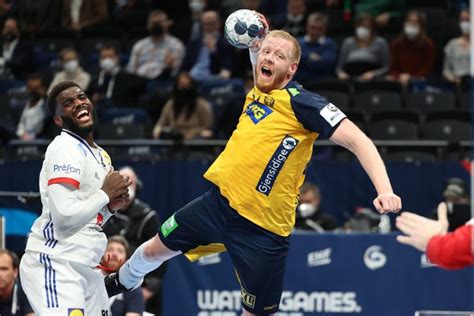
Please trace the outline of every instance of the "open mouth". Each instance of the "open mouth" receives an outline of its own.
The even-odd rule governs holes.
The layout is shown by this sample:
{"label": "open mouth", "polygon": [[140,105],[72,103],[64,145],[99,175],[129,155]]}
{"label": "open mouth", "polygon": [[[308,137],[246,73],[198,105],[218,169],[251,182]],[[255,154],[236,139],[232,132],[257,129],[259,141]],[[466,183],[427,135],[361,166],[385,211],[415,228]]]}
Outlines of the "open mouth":
{"label": "open mouth", "polygon": [[78,121],[82,122],[85,122],[89,120],[90,116],[90,112],[89,109],[85,108],[81,108],[75,115],[75,117]]}
{"label": "open mouth", "polygon": [[261,72],[264,77],[269,78],[272,76],[272,71],[266,66],[262,66],[261,68]]}

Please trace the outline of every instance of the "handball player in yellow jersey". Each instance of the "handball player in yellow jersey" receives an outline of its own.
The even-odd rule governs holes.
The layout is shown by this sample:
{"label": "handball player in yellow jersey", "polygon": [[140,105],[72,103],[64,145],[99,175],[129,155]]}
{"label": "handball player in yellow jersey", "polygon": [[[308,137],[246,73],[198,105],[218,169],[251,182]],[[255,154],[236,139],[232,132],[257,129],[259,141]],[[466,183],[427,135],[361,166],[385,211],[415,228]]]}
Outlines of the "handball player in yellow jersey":
{"label": "handball player in yellow jersey", "polygon": [[[321,135],[346,148],[355,154],[372,181],[378,194],[373,204],[380,213],[397,212],[401,209],[401,200],[393,191],[383,162],[373,142],[336,107],[318,94],[307,91],[292,79],[297,70],[301,52],[298,42],[287,32],[277,30],[268,32],[263,40],[249,51],[254,70],[255,87],[248,93],[238,125],[223,151],[203,176],[214,184],[211,189],[176,212],[162,225],[158,234],[140,246],[126,264],[116,273],[104,279],[110,296],[137,287],[145,274],[155,269],[165,261],[183,252],[191,261],[212,252],[227,251],[231,258],[241,286],[241,299],[244,315],[271,315],[277,312],[281,294],[290,233],[293,229],[299,189],[303,182],[306,166],[312,155],[313,144],[317,137]],[[259,15],[264,25],[268,26],[263,15]]]}

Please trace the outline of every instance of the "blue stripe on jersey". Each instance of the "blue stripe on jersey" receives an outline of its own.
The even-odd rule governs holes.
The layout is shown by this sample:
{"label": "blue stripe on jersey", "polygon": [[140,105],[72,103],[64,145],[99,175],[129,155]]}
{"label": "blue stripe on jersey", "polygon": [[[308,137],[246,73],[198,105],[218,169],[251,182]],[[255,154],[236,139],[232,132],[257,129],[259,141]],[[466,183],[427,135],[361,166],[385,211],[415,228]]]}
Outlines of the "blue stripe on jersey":
{"label": "blue stripe on jersey", "polygon": [[49,293],[49,284],[47,274],[48,276],[48,269],[45,262],[44,255],[43,253],[40,253],[40,263],[42,263],[44,265],[45,271],[44,275],[45,291],[47,303],[47,308],[51,307]]}
{"label": "blue stripe on jersey", "polygon": [[40,253],[40,263],[44,264],[45,270],[44,279],[45,285],[45,289],[47,304],[47,308],[55,308],[59,307],[57,294],[56,281],[56,271],[52,268],[52,264],[49,256],[43,253]]}
{"label": "blue stripe on jersey", "polygon": [[46,255],[46,258],[48,262],[50,270],[52,271],[52,282],[53,286],[52,287],[54,296],[53,307],[59,307],[58,300],[56,284],[56,272],[52,265],[49,255]]}
{"label": "blue stripe on jersey", "polygon": [[52,248],[54,248],[56,245],[58,241],[54,239],[54,228],[53,223],[51,217],[43,229],[43,235],[46,240],[45,242],[45,246]]}
{"label": "blue stripe on jersey", "polygon": [[290,135],[286,135],[283,139],[278,147],[267,164],[263,173],[257,185],[256,190],[268,196],[276,179],[286,160],[291,153],[300,141]]}

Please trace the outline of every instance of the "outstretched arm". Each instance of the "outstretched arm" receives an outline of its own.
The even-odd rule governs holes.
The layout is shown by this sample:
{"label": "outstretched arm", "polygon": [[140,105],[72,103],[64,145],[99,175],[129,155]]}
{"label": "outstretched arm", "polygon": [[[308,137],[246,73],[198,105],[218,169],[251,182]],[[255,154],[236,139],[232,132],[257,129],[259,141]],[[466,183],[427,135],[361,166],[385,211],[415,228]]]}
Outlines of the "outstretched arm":
{"label": "outstretched arm", "polygon": [[390,182],[385,166],[374,144],[356,125],[349,120],[343,120],[330,138],[330,140],[346,148],[355,154],[372,181],[378,194],[377,198],[374,199],[373,203],[376,209],[381,213],[398,212],[402,206],[400,197],[394,194]]}

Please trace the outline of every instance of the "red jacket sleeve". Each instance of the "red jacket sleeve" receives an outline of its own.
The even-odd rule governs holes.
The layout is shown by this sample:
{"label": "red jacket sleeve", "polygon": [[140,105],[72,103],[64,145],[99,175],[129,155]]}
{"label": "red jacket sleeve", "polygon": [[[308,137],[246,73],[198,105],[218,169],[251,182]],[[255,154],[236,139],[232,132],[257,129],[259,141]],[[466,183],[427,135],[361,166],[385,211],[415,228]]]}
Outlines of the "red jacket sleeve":
{"label": "red jacket sleeve", "polygon": [[442,236],[435,236],[429,241],[426,254],[431,262],[438,265],[443,268],[448,269],[460,269],[474,264],[473,241],[474,220],[472,220],[468,223],[460,227],[453,232]]}

